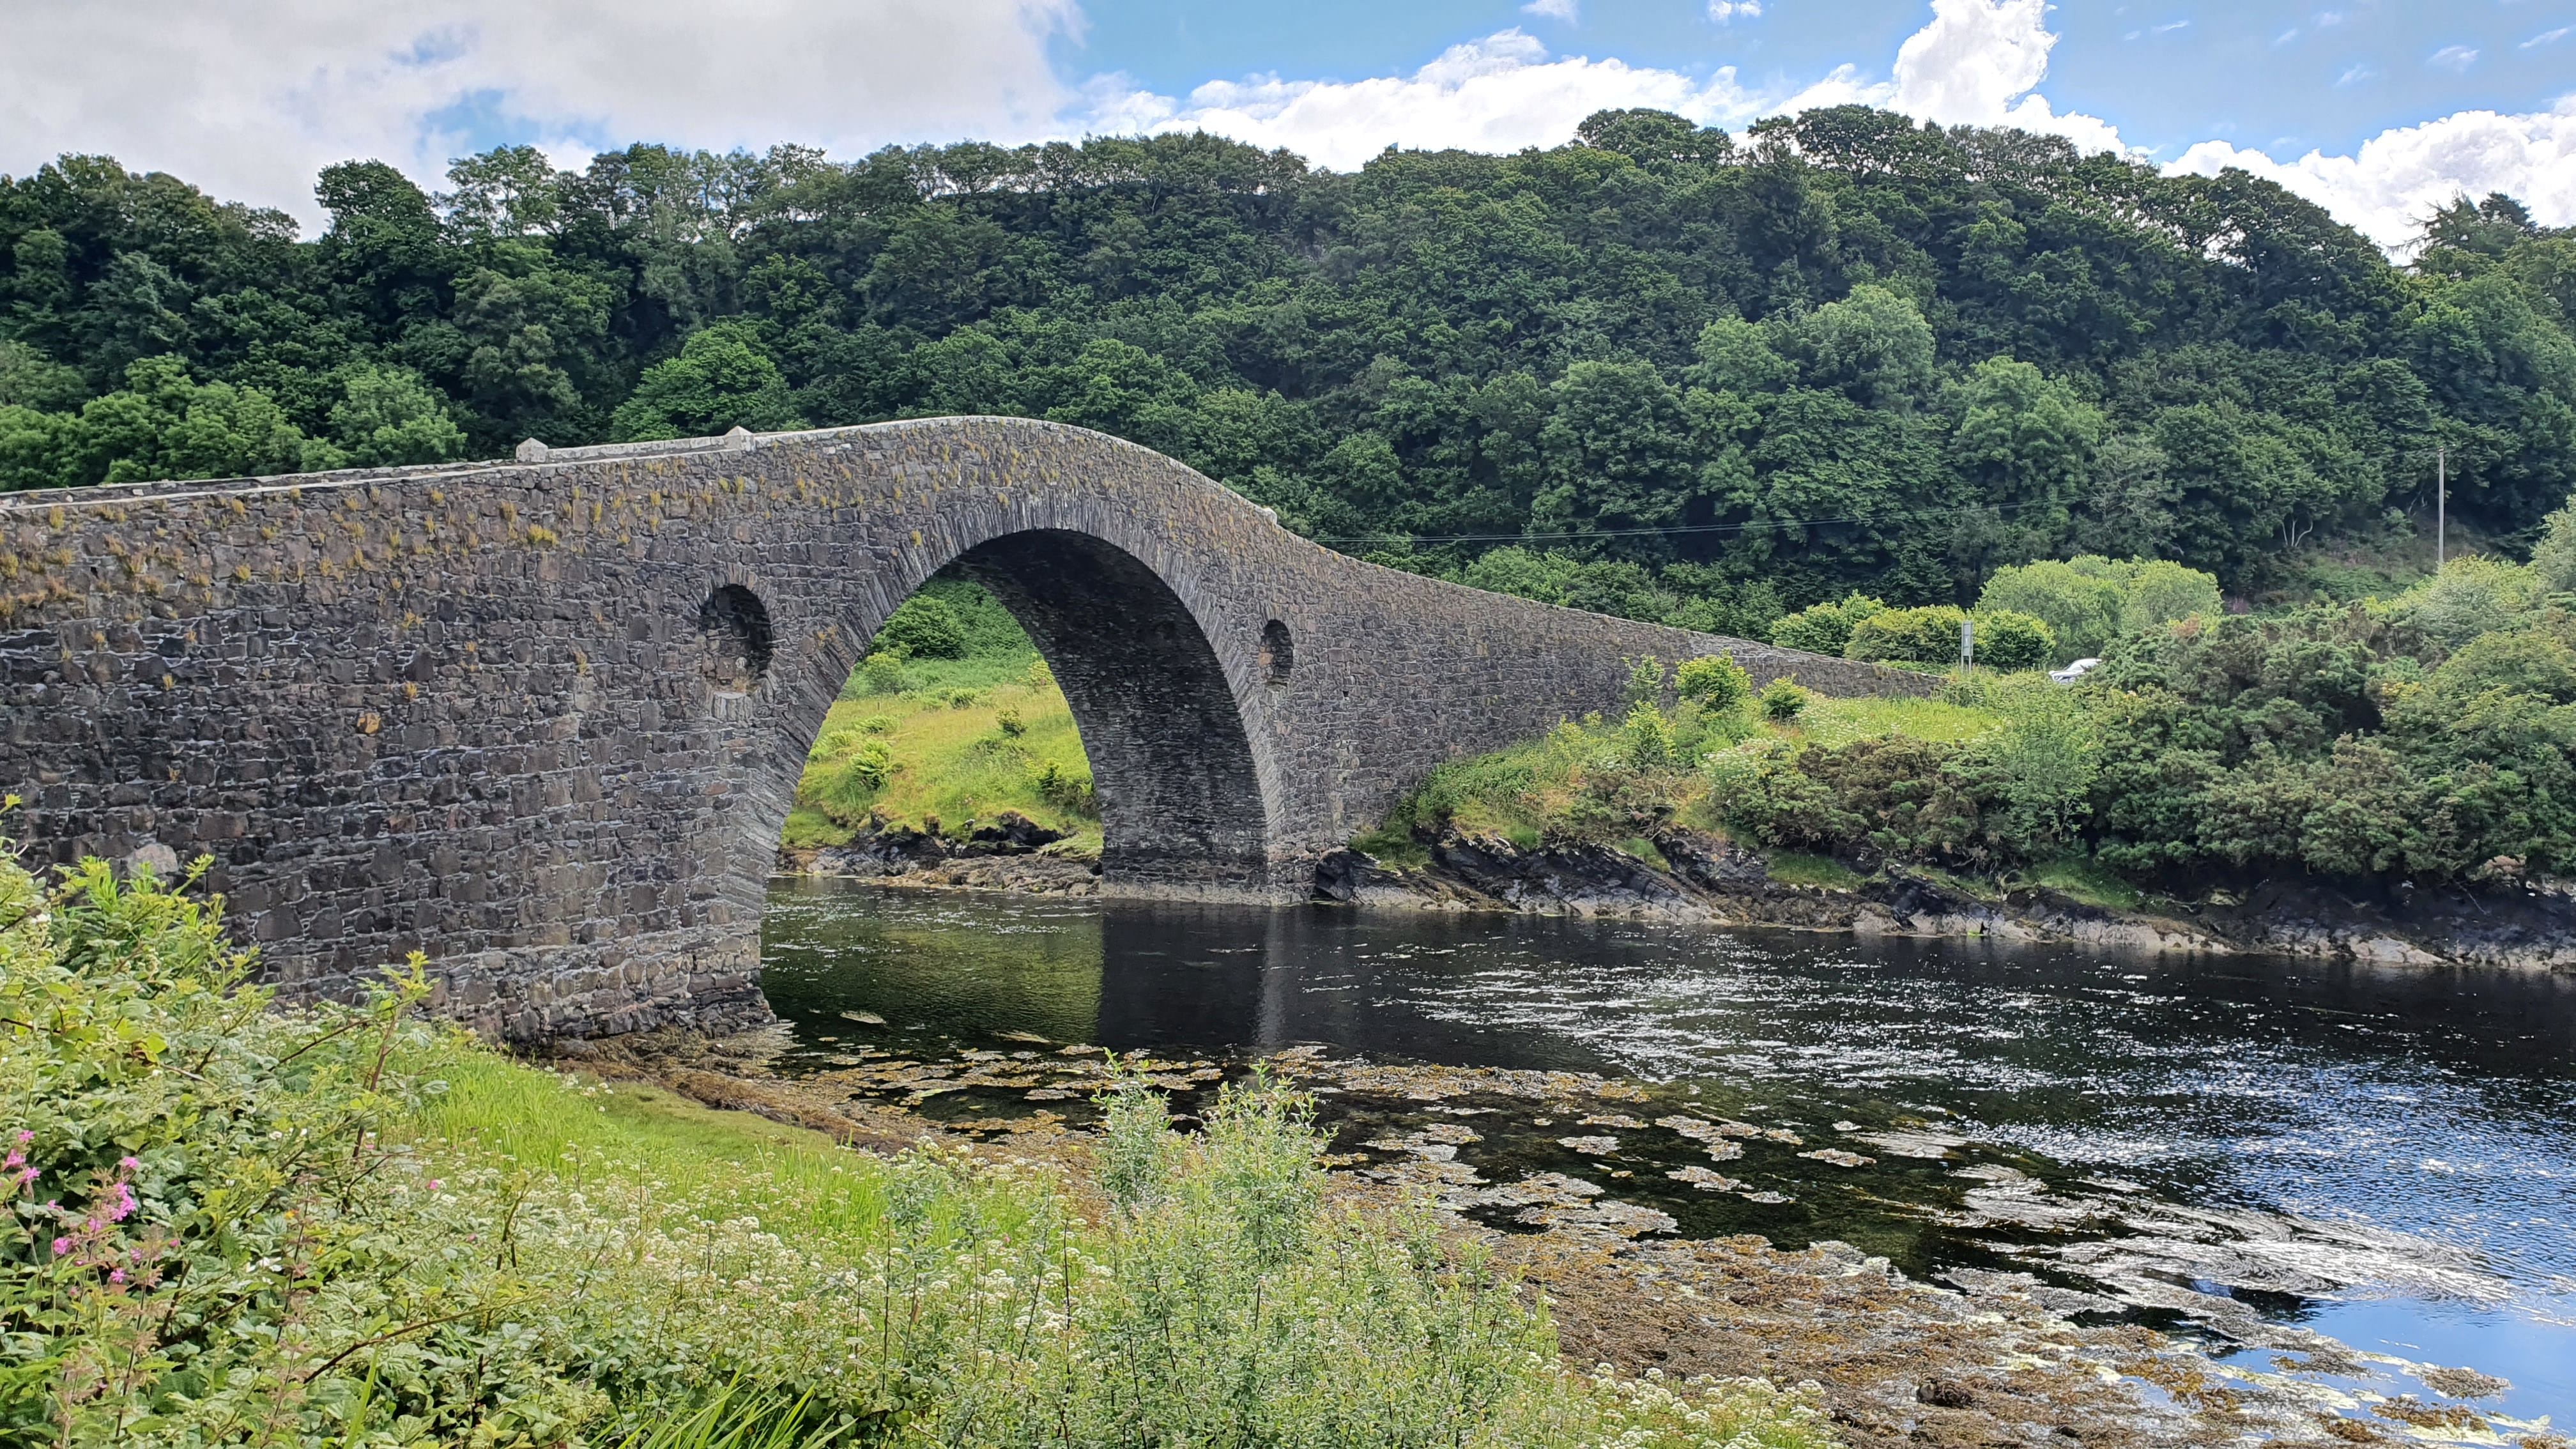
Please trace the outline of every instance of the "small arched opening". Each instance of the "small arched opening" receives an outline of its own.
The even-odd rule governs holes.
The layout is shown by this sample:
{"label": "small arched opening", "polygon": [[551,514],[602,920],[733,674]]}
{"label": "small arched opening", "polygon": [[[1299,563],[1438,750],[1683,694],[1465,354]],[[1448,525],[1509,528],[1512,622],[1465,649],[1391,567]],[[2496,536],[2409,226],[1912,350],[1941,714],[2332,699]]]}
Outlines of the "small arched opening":
{"label": "small arched opening", "polygon": [[741,696],[753,692],[767,676],[775,653],[775,638],[769,611],[757,594],[741,584],[727,583],[714,588],[702,601],[697,616],[701,669],[718,694]]}
{"label": "small arched opening", "polygon": [[1264,682],[1272,687],[1285,687],[1288,683],[1295,664],[1294,643],[1287,625],[1274,617],[1265,624],[1262,631],[1259,661]]}

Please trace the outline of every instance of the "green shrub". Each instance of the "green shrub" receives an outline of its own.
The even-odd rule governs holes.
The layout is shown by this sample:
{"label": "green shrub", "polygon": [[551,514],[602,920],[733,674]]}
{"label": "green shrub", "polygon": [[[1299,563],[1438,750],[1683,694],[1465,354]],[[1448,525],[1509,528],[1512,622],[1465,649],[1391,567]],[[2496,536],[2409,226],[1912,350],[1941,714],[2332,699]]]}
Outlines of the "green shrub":
{"label": "green shrub", "polygon": [[844,778],[863,792],[872,792],[882,788],[895,769],[890,750],[882,740],[870,739],[861,743],[849,756],[842,767]]}
{"label": "green shrub", "polygon": [[[1987,582],[1976,604],[1980,618],[1990,611],[2008,611],[2042,620],[2050,630],[2061,657],[2047,662],[2099,655],[2122,630],[2125,598],[2120,581],[2106,568],[2085,567],[2108,563],[2096,556],[2068,562],[2049,560],[1999,569]],[[1983,662],[1989,650],[1981,627],[1977,653]]]}
{"label": "green shrub", "polygon": [[387,1066],[433,1040],[404,1014],[427,990],[417,966],[366,1009],[277,1010],[249,980],[253,959],[222,939],[214,910],[141,874],[124,883],[90,860],[50,892],[0,860],[0,1103],[6,1103],[8,1217],[0,1229],[0,1443],[461,1442],[558,1442],[600,1415],[606,1401],[564,1371],[558,1347],[526,1333],[502,1306],[517,1291],[490,1253],[453,1251],[473,1230],[473,1214],[386,1135],[427,1089]]}
{"label": "green shrub", "polygon": [[1017,620],[993,594],[974,581],[944,571],[923,584],[914,597],[936,601],[957,621],[963,640],[962,657],[1023,656],[1033,653],[1035,646]]}
{"label": "green shrub", "polygon": [[2543,521],[2541,534],[2533,549],[2530,564],[2536,582],[2544,593],[2561,594],[2576,592],[2576,501],[2548,514]]}
{"label": "green shrub", "polygon": [[1073,815],[1095,820],[1099,819],[1099,807],[1091,775],[1085,769],[1068,769],[1054,760],[1048,760],[1036,767],[1032,774],[1032,780],[1041,798]]}
{"label": "green shrub", "polygon": [[1974,656],[1977,662],[1998,670],[2011,671],[2032,669],[2048,664],[2059,651],[2049,624],[2029,615],[2001,609],[1980,612],[1974,616]]}
{"label": "green shrub", "polygon": [[1676,673],[1676,689],[1679,696],[1713,715],[1731,714],[1749,698],[1752,693],[1749,674],[1726,655],[1707,655],[1683,661]]}
{"label": "green shrub", "polygon": [[[2047,624],[2056,642],[2049,663],[2102,655],[2122,633],[2154,628],[2182,618],[2219,611],[2221,599],[2215,576],[2166,560],[2115,560],[2087,554],[2064,562],[2044,561],[1999,569],[1988,581],[1976,604],[1979,617],[2000,609],[2030,615]],[[1982,661],[1987,653],[1982,636],[1977,650]]]}
{"label": "green shrub", "polygon": [[881,627],[871,645],[871,652],[891,654],[901,658],[950,659],[963,657],[967,651],[967,635],[955,612],[943,600],[926,593],[916,593],[901,604]]}
{"label": "green shrub", "polygon": [[1721,827],[1742,840],[1773,846],[1810,841],[1831,841],[1840,829],[1824,812],[1828,802],[1825,791],[1792,767],[1797,747],[1784,741],[1759,737],[1711,755],[1701,766],[1710,790],[1710,806]]}
{"label": "green shrub", "polygon": [[871,653],[862,662],[856,676],[862,693],[869,695],[890,695],[903,693],[911,687],[912,681],[899,655],[887,653]]}
{"label": "green shrub", "polygon": [[1854,592],[1839,603],[1821,603],[1780,618],[1771,626],[1770,641],[1776,646],[1841,657],[1856,625],[1887,609],[1881,600]]}
{"label": "green shrub", "polygon": [[1621,725],[1619,738],[1622,758],[1628,768],[1642,771],[1668,768],[1675,762],[1676,752],[1674,732],[1669,718],[1650,704],[1639,704],[1632,709]]}
{"label": "green shrub", "polygon": [[2216,576],[2169,560],[2133,561],[2123,584],[2122,629],[2133,633],[2156,628],[2194,615],[2214,615],[2221,611],[2223,601]]}
{"label": "green shrub", "polygon": [[2081,846],[2099,763],[2100,738],[2094,713],[2086,699],[2050,688],[2013,690],[2008,684],[1997,699],[2007,719],[2003,727],[1980,735],[1959,749],[1948,768],[1964,797],[1977,803],[1979,839],[1996,860],[2030,861]]}
{"label": "green shrub", "polygon": [[1807,708],[1811,693],[1786,677],[1780,677],[1767,684],[1757,698],[1758,706],[1764,718],[1775,723],[1785,724],[1796,719]]}
{"label": "green shrub", "polygon": [[2541,582],[2529,568],[2475,555],[2452,557],[2439,573],[2410,588],[2389,605],[2394,617],[2446,648],[2459,648],[2477,635],[2507,628],[2540,604]]}
{"label": "green shrub", "polygon": [[1938,667],[1957,663],[1964,612],[1953,606],[1942,605],[1880,611],[1857,622],[1842,652],[1846,658],[1921,667]]}
{"label": "green shrub", "polygon": [[1632,707],[1654,708],[1660,705],[1669,680],[1668,670],[1661,660],[1649,656],[1627,661],[1629,673],[1626,689],[1627,700]]}

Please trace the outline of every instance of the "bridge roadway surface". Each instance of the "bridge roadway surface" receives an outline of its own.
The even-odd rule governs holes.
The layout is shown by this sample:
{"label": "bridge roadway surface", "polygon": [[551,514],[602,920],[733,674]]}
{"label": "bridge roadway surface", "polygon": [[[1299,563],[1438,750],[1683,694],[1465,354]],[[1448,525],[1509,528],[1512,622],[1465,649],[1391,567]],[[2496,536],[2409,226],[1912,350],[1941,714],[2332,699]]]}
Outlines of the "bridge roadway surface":
{"label": "bridge roadway surface", "polygon": [[1760,681],[1784,675],[1831,694],[1921,692],[1922,676],[1493,595],[1360,562],[1300,539],[1254,505],[1162,455],[1083,429],[1022,419],[950,418],[822,431],[554,450],[527,443],[516,461],[16,494],[0,498],[0,787],[23,797],[4,827],[38,864],[94,856],[169,866],[206,854],[229,917],[289,997],[340,995],[415,948],[430,956],[441,1008],[492,1033],[528,1039],[757,1015],[758,922],[780,832],[819,724],[881,622],[926,579],[951,563],[991,588],[1027,628],[1063,686],[1093,768],[1102,817],[1104,892],[1179,898],[1289,900],[1310,896],[1316,859],[1371,823],[1436,765],[1538,735],[1565,718],[1622,707],[1632,658],[1732,654]]}

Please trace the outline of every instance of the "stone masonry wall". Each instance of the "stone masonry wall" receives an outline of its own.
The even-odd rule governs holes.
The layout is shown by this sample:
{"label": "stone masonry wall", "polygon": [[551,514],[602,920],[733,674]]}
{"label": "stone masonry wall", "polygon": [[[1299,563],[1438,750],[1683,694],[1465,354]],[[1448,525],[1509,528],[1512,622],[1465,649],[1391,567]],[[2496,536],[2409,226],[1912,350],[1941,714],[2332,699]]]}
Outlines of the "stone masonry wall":
{"label": "stone masonry wall", "polygon": [[414,948],[432,957],[443,1008],[492,1032],[527,1038],[757,1014],[757,935],[765,882],[808,745],[868,638],[926,577],[961,556],[1027,623],[1067,689],[1103,800],[1106,885],[1132,893],[1275,899],[1306,895],[1314,864],[1438,764],[1535,735],[1570,715],[1619,707],[1630,657],[1732,653],[1761,681],[1784,674],[1829,694],[1920,692],[1921,676],[1508,599],[1355,562],[1290,535],[1259,509],[1169,459],[1089,431],[1032,421],[971,418],[522,455],[516,462],[12,495],[0,501],[0,787],[24,797],[5,827],[37,861],[214,859],[210,881],[290,995],[337,995]]}

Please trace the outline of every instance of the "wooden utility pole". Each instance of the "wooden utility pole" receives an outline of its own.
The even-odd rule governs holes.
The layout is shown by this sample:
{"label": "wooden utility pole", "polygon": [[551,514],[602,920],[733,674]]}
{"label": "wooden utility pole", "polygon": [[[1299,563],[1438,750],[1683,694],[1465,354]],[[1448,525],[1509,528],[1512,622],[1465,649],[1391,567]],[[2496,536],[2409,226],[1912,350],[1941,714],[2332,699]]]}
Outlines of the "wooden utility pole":
{"label": "wooden utility pole", "polygon": [[2445,557],[2447,472],[2446,461],[2446,447],[2437,446],[2437,572],[2443,566]]}

